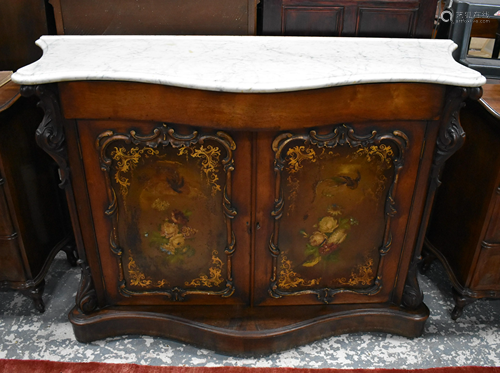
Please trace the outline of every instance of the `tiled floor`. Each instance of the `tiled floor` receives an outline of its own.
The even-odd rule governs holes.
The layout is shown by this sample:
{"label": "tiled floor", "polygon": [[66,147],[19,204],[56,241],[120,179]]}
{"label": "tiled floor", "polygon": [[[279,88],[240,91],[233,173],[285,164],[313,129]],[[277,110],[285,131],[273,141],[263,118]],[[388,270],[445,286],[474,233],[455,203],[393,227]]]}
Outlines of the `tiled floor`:
{"label": "tiled floor", "polygon": [[97,361],[157,365],[218,366],[223,365],[273,367],[336,368],[417,368],[471,365],[500,366],[500,301],[481,300],[467,307],[462,317],[456,323],[449,318],[449,311],[452,307],[450,286],[440,265],[435,262],[426,275],[419,277],[425,296],[425,301],[431,311],[423,336],[412,340],[397,336],[380,333],[342,335],[322,340],[291,350],[256,359],[230,357],[217,354],[211,351],[199,349],[169,340],[144,336],[128,336],[83,344],[76,341],[66,315],[73,304],[79,277],[79,270],[68,265],[63,256],[58,255],[47,278],[46,290],[44,298],[48,310],[42,315],[33,310],[30,301],[19,294],[12,292],[0,293],[0,358],[23,359],[44,359],[62,361]]}

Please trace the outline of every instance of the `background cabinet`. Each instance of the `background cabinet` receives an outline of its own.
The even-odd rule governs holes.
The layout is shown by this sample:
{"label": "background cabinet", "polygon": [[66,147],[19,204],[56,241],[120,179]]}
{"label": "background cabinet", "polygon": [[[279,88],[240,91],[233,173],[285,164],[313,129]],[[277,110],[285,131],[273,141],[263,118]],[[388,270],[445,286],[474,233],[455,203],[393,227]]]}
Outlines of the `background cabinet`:
{"label": "background cabinet", "polygon": [[57,34],[62,35],[169,35],[256,35],[257,11],[257,4],[259,0],[110,0],[103,1],[93,0],[49,0],[53,7],[57,29]]}
{"label": "background cabinet", "polygon": [[[57,164],[36,145],[34,134],[43,117],[43,112],[36,107],[37,99],[20,97],[19,85],[9,82],[0,88],[0,264],[0,288],[18,290],[33,299],[36,308],[43,313],[45,308],[42,298],[44,283],[44,277],[54,256],[61,250],[66,251],[72,264],[77,265],[73,253],[72,237],[67,209],[62,191],[58,187]],[[0,81],[11,75],[4,72],[0,74]]]}
{"label": "background cabinet", "polygon": [[263,35],[297,35],[320,36],[409,37],[430,38],[433,30],[437,1],[433,0],[373,1],[369,0],[265,0],[263,4]]}
{"label": "background cabinet", "polygon": [[55,25],[52,10],[47,0],[19,0],[15,1],[5,0],[0,0],[0,71],[14,71],[22,67],[39,59],[42,55],[41,49],[35,45],[35,41],[42,35],[51,34],[55,32]]}
{"label": "background cabinet", "polygon": [[453,284],[455,305],[451,318],[456,319],[462,314],[463,307],[480,298],[487,297],[500,298],[500,156],[498,152],[498,145],[500,138],[500,86],[496,84],[486,84],[483,97],[479,102],[468,101],[466,106],[462,109],[460,117],[461,123],[467,134],[465,144],[447,164],[442,175],[442,185],[437,195],[432,217],[427,234],[426,247],[427,258],[424,266],[437,257],[444,266]]}

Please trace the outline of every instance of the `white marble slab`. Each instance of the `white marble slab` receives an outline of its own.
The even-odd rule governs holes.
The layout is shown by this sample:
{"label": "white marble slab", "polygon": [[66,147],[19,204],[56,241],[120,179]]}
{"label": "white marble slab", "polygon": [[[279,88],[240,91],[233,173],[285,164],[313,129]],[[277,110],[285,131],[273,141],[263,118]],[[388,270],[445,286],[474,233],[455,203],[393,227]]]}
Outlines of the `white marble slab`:
{"label": "white marble slab", "polygon": [[483,85],[486,80],[481,74],[457,63],[450,54],[457,46],[449,40],[294,37],[223,36],[43,36],[36,42],[43,50],[43,57],[36,62],[20,69],[11,78],[18,84],[30,85],[65,81],[96,80],[133,81],[215,91],[240,92],[273,92],[303,90],[335,86],[382,82],[422,82],[471,87]]}

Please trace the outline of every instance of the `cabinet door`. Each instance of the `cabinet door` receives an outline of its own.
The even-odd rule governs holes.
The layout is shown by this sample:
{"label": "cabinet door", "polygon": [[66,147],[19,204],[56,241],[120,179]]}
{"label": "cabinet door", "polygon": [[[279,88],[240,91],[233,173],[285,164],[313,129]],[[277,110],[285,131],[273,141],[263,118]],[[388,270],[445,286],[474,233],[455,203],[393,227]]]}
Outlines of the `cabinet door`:
{"label": "cabinet door", "polygon": [[245,269],[238,272],[238,280],[234,280],[233,273],[234,265],[246,257],[248,262],[248,252],[243,241],[239,243],[233,227],[234,220],[241,219],[232,201],[233,188],[232,175],[236,166],[233,154],[237,147],[234,139],[225,132],[198,132],[188,128],[178,130],[166,124],[117,122],[81,121],[78,126],[96,236],[98,256],[101,263],[101,276],[110,304],[174,304],[181,300],[191,303],[207,304],[236,303],[246,298]]}
{"label": "cabinet door", "polygon": [[269,224],[258,224],[262,227],[257,235],[256,258],[256,304],[370,303],[390,301],[397,281],[405,280],[406,274],[397,275],[402,262],[407,267],[413,244],[405,241],[405,231],[411,206],[425,131],[425,122],[402,123],[340,125],[328,130],[312,130],[308,133],[288,132],[269,137],[261,136],[259,142],[259,168],[257,185],[272,184],[269,192],[258,193],[258,220],[263,221],[271,217]]}

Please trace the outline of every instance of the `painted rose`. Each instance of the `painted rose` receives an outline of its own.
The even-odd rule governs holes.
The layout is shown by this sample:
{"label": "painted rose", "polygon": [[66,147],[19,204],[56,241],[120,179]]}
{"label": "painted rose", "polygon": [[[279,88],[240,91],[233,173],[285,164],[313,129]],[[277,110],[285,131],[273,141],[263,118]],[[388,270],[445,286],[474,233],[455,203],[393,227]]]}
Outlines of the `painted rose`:
{"label": "painted rose", "polygon": [[173,247],[177,249],[183,247],[185,243],[185,239],[183,235],[182,234],[178,234],[171,238],[169,244]]}
{"label": "painted rose", "polygon": [[186,225],[189,221],[188,217],[182,212],[179,210],[175,209],[172,213],[172,221],[180,225]]}
{"label": "painted rose", "polygon": [[316,231],[310,236],[309,241],[310,245],[314,246],[318,246],[322,244],[326,239],[327,238],[325,234],[319,231]]}
{"label": "painted rose", "polygon": [[338,226],[338,221],[332,217],[330,216],[326,216],[328,217],[323,217],[320,221],[318,227],[319,231],[323,233],[330,233],[334,231]]}
{"label": "painted rose", "polygon": [[327,242],[327,244],[334,244],[339,245],[346,239],[347,235],[347,231],[344,229],[336,229],[328,239]]}
{"label": "painted rose", "polygon": [[161,229],[161,236],[168,238],[172,237],[178,234],[178,226],[175,224],[166,221],[162,224]]}
{"label": "painted rose", "polygon": [[337,249],[338,249],[339,245],[338,244],[330,243],[325,243],[324,245],[320,247],[318,251],[320,255],[324,256],[329,254]]}

